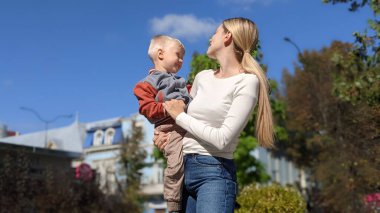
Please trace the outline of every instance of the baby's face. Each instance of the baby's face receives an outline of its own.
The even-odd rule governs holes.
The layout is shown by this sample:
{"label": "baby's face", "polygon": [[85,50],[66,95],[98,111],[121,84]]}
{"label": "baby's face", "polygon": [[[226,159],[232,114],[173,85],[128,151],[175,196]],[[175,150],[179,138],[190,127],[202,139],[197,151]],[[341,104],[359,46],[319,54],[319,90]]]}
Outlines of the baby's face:
{"label": "baby's face", "polygon": [[174,41],[169,44],[168,45],[166,49],[165,47],[164,53],[164,57],[163,64],[167,72],[172,73],[177,73],[182,66],[183,63],[184,51],[183,47],[177,42]]}

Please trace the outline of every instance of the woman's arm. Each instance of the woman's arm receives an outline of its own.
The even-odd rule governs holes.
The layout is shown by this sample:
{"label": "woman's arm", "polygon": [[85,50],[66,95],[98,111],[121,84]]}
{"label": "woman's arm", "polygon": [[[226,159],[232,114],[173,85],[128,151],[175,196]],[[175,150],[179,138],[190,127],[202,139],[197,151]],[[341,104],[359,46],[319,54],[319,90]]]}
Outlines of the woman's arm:
{"label": "woman's arm", "polygon": [[201,121],[194,118],[185,113],[181,110],[182,104],[179,102],[165,102],[164,106],[168,113],[175,119],[177,124],[197,138],[207,143],[216,147],[217,149],[222,150],[237,138],[245,126],[256,104],[257,100],[259,85],[258,79],[254,75],[254,78],[250,78],[236,90],[231,106],[221,126],[217,128],[206,124]]}

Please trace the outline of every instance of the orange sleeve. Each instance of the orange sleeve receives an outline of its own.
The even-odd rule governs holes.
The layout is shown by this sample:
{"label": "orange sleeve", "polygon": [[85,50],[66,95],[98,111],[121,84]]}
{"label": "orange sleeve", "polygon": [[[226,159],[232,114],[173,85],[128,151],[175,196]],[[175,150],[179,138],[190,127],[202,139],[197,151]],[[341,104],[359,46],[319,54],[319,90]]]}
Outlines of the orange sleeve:
{"label": "orange sleeve", "polygon": [[187,84],[186,87],[187,88],[189,95],[190,93],[192,88],[192,84]]}
{"label": "orange sleeve", "polygon": [[159,119],[167,116],[166,115],[163,105],[160,102],[156,102],[155,98],[157,94],[157,90],[147,82],[139,82],[135,87],[133,91],[138,100],[139,104],[139,110],[140,114],[144,115],[148,120],[155,119]]}

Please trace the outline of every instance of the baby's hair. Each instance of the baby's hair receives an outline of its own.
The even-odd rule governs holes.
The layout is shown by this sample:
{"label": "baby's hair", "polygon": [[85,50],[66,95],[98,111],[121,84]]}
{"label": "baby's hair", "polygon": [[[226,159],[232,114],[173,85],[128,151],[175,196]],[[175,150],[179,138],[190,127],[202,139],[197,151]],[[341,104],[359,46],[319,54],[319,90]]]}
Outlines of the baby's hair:
{"label": "baby's hair", "polygon": [[176,42],[180,45],[183,50],[184,54],[185,52],[185,48],[181,41],[175,38],[165,35],[156,35],[151,39],[148,51],[148,55],[153,62],[159,49],[163,49],[171,42]]}

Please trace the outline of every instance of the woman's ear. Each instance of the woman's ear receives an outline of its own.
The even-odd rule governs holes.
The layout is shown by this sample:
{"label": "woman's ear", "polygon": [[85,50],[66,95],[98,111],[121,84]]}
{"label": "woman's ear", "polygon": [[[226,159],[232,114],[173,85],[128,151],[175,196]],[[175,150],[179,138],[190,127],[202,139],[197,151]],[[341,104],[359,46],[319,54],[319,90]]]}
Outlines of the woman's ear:
{"label": "woman's ear", "polygon": [[227,46],[231,44],[233,40],[232,37],[232,33],[231,32],[227,32],[226,34],[225,32],[224,38],[224,42],[225,46]]}

